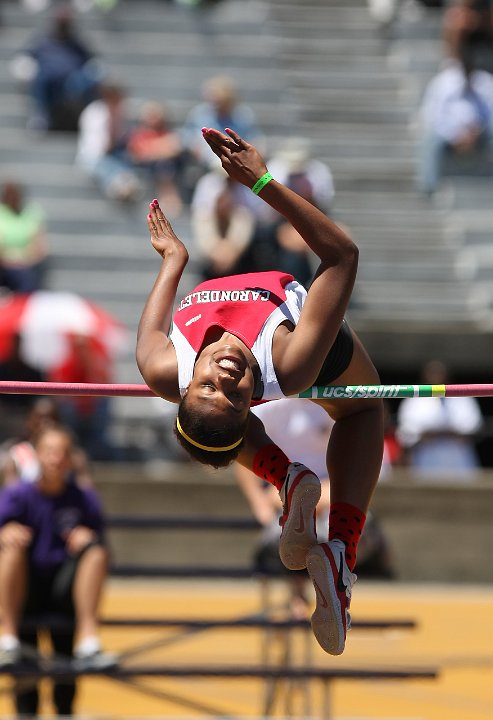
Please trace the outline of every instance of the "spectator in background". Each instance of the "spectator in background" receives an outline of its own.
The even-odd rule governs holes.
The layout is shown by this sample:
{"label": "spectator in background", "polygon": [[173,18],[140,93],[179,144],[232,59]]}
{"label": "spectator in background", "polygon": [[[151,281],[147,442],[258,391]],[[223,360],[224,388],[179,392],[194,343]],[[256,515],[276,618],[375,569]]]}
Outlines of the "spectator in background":
{"label": "spectator in background", "polygon": [[226,127],[230,127],[246,140],[259,144],[259,133],[253,111],[248,105],[239,101],[237,88],[232,78],[225,76],[214,76],[206,81],[202,87],[203,102],[193,107],[187,115],[182,131],[183,144],[189,156],[187,185],[191,194],[201,175],[216,164],[216,158],[211,158],[211,154],[201,140],[203,127],[211,127],[223,131]]}
{"label": "spectator in background", "polygon": [[130,123],[125,102],[125,92],[120,86],[107,84],[101,88],[99,99],[92,101],[80,115],[77,157],[77,162],[95,181],[107,197],[125,202],[137,200],[141,196],[142,190],[141,183],[134,170],[127,152]]}
{"label": "spectator in background", "polygon": [[137,124],[130,132],[127,145],[128,153],[131,161],[136,168],[144,170],[154,185],[157,196],[171,217],[179,215],[182,208],[182,203],[178,187],[183,155],[181,140],[179,134],[172,129],[166,108],[160,103],[153,101],[148,101],[142,107]]}
{"label": "spectator in background", "polygon": [[[442,476],[448,479],[459,479],[471,476],[480,465],[475,446],[475,435],[482,427],[482,416],[477,399],[468,397],[448,398],[429,397],[431,398],[405,398],[399,406],[397,420],[398,424],[397,431],[399,440],[407,452],[409,467]],[[422,382],[426,384],[445,384],[447,380],[447,368],[441,361],[433,360],[425,365],[422,375]]]}
{"label": "spectator in background", "polygon": [[447,152],[459,155],[477,152],[491,145],[493,134],[493,75],[485,71],[475,69],[473,55],[468,52],[463,52],[460,60],[453,62],[435,76],[427,86],[420,111],[421,129],[418,176],[418,189],[429,196],[436,191],[440,179],[444,157]]}
{"label": "spectator in background", "polygon": [[52,28],[31,45],[27,50],[16,57],[12,65],[12,70],[17,79],[30,82],[30,91],[34,107],[28,123],[29,128],[37,130],[64,129],[75,130],[77,126],[77,117],[84,106],[92,100],[101,77],[101,69],[96,62],[93,54],[86,44],[77,34],[70,5],[65,3],[54,11]]}
{"label": "spectator in background", "polygon": [[244,261],[248,249],[253,239],[255,228],[255,216],[246,206],[237,201],[237,185],[227,177],[220,191],[208,206],[195,209],[192,215],[192,219],[195,243],[201,255],[202,279],[206,280],[250,271],[254,268],[247,267]]}
{"label": "spectator in background", "polygon": [[[5,442],[0,449],[0,468],[3,484],[9,485],[19,482],[37,482],[41,470],[35,447],[37,437],[45,428],[60,425],[60,413],[56,399],[49,397],[37,397],[25,419],[23,432],[17,437]],[[75,481],[81,487],[92,487],[93,483],[89,468],[88,457],[80,447],[72,445],[72,468]]]}
{"label": "spectator in background", "polygon": [[41,287],[43,264],[47,254],[47,241],[43,213],[41,209],[35,205],[25,203],[23,188],[17,183],[11,180],[4,183],[0,198],[0,260],[2,284],[14,292],[26,293],[35,291]]}
{"label": "spectator in background", "polygon": [[[41,468],[40,478],[34,483],[18,483],[0,492],[0,605],[2,609],[0,644],[0,665],[5,671],[23,662],[24,650],[22,643],[37,646],[36,632],[22,628],[22,619],[48,613],[60,615],[73,625],[76,633],[51,629],[51,636],[55,652],[67,657],[69,663],[73,651],[75,667],[79,669],[103,669],[116,665],[115,657],[102,651],[98,630],[97,611],[107,572],[108,556],[104,538],[104,518],[99,501],[93,490],[83,490],[72,481],[72,442],[69,433],[62,427],[50,427],[41,432],[35,445]],[[75,681],[66,679],[53,684],[54,701],[58,715],[71,715],[75,692]],[[21,716],[35,716],[38,711],[38,689],[16,687],[15,696],[17,711]]]}

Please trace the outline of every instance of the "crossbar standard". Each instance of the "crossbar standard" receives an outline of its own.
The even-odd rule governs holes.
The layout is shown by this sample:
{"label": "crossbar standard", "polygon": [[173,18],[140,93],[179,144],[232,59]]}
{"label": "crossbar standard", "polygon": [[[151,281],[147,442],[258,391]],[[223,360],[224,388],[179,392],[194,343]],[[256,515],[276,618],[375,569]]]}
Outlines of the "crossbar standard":
{"label": "crossbar standard", "polygon": [[[461,384],[406,385],[395,384],[391,385],[357,385],[335,386],[314,386],[298,394],[289,397],[295,398],[322,399],[380,398],[433,397],[493,397],[493,384]],[[11,381],[0,381],[0,394],[58,395],[73,396],[101,396],[156,397],[155,393],[145,384],[114,384],[80,383],[31,382]]]}

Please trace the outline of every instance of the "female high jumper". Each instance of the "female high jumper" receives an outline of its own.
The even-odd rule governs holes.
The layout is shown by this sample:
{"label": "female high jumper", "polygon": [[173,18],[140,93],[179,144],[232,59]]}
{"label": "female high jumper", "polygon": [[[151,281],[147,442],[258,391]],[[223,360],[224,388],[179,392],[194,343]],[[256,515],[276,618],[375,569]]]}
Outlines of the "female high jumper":
{"label": "female high jumper", "polygon": [[316,592],[316,607],[311,619],[316,639],[325,651],[336,656],[344,651],[358,542],[381,466],[383,447],[383,409],[381,399],[317,399],[335,422],[327,449],[327,467],[330,485],[329,541],[318,545],[313,516],[320,496],[320,479],[305,466],[296,462],[296,447],[289,459],[269,438],[261,421],[250,412],[251,402],[294,395],[314,385],[379,384],[379,376],[360,341],[344,319],[357,273],[358,249],[352,240],[317,208],[272,178],[259,152],[229,128],[224,133],[205,127],[202,135],[230,177],[248,187],[291,223],[321,261],[308,292],[285,272],[250,273],[203,282],[185,297],[172,314],[179,284],[188,260],[188,252],[154,199],[147,218],[152,244],[162,258],[160,269],[145,306],[138,329],[137,364],[146,383],[158,395],[179,405],[175,433],[180,444],[199,462],[222,468],[235,460],[278,488],[284,507],[279,553],[288,569],[307,569]]}

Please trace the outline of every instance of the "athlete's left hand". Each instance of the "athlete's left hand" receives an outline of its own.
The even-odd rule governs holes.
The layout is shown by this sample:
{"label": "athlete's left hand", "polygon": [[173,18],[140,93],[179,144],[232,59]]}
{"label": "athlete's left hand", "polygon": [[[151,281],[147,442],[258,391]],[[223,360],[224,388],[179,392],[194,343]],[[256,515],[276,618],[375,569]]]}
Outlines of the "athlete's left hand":
{"label": "athlete's left hand", "polygon": [[205,140],[211,149],[219,158],[224,169],[232,179],[250,188],[267,172],[267,167],[262,157],[255,147],[244,140],[234,131],[227,128],[224,134],[214,128],[203,128],[202,132]]}

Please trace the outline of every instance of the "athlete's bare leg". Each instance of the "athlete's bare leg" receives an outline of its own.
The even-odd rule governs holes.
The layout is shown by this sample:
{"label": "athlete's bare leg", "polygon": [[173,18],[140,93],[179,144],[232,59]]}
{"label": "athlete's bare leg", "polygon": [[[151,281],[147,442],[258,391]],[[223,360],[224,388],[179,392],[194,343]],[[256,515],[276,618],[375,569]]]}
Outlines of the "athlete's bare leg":
{"label": "athlete's bare leg", "polygon": [[[383,453],[383,401],[379,399],[329,399],[313,401],[325,408],[335,422],[327,448],[327,466],[330,483],[330,503],[348,503],[357,507],[366,514],[372,496],[379,477]],[[358,384],[380,384],[377,372],[358,338],[354,335],[354,352],[350,365],[346,371],[331,384],[335,385]]]}

